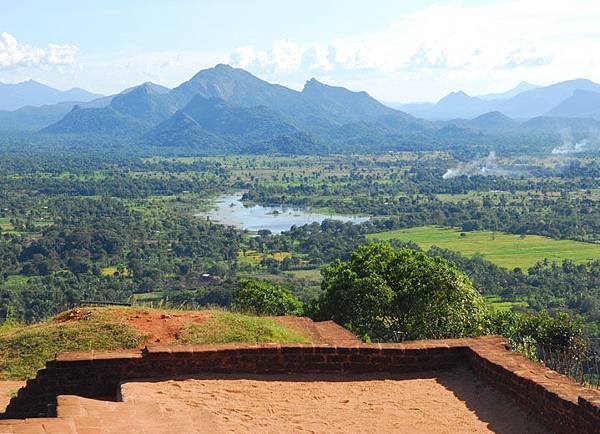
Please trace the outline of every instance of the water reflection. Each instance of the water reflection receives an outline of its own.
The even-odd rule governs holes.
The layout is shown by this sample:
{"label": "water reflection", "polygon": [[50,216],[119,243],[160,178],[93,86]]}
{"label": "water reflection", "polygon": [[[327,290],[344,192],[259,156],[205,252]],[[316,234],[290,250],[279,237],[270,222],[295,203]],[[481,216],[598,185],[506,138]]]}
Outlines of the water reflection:
{"label": "water reflection", "polygon": [[319,223],[327,219],[345,222],[361,223],[368,220],[368,217],[360,217],[332,214],[331,215],[314,213],[301,208],[290,208],[278,206],[273,207],[260,205],[246,206],[241,202],[242,193],[236,193],[219,196],[216,200],[214,210],[197,215],[225,224],[252,231],[269,230],[273,233],[280,233],[289,229],[294,225],[299,226],[315,222]]}

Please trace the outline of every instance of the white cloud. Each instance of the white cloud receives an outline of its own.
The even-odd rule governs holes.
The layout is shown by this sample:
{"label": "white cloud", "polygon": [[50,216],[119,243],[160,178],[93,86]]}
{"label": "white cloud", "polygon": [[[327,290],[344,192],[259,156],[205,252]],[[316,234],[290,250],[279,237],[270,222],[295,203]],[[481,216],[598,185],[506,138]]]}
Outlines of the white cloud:
{"label": "white cloud", "polygon": [[391,82],[394,78],[411,81],[427,80],[430,84],[437,79],[455,85],[469,84],[474,91],[496,90],[503,82],[514,84],[523,79],[543,84],[564,79],[578,77],[600,78],[600,62],[594,59],[600,47],[600,9],[597,0],[573,0],[569,1],[537,0],[516,1],[512,0],[484,6],[468,6],[460,3],[431,6],[400,17],[392,25],[381,31],[304,45],[291,41],[276,41],[271,48],[239,47],[229,59],[233,64],[276,78],[285,80],[285,74],[314,74],[327,73],[349,83],[355,73],[360,74],[365,83],[374,78],[381,79],[381,74],[385,74]]}
{"label": "white cloud", "polygon": [[[129,53],[112,53],[105,55],[83,56],[81,60],[81,71],[75,71],[79,87],[95,89],[106,94],[119,92],[126,88],[148,81],[171,87],[176,86],[189,79],[201,69],[213,67],[218,63],[223,63],[227,61],[229,56],[225,53],[193,51],[182,51],[180,52],[145,52],[133,54]],[[60,83],[67,83],[74,79],[67,74],[63,74],[60,78]]]}
{"label": "white cloud", "polygon": [[250,45],[245,45],[235,49],[230,58],[230,62],[235,65],[244,68],[257,68],[264,71],[280,73],[287,73],[295,71],[302,67],[303,63],[303,57],[307,54],[314,52],[314,48],[301,46],[302,45],[286,40],[277,40],[269,50],[256,50],[254,46]]}
{"label": "white cloud", "polygon": [[316,41],[277,39],[266,45],[243,45],[230,51],[213,51],[210,45],[190,50],[101,52],[78,52],[78,46],[51,44],[42,48],[20,43],[9,33],[0,33],[0,78],[11,82],[33,78],[64,89],[75,85],[106,93],[115,92],[138,83],[150,80],[173,87],[189,78],[199,70],[225,62],[244,68],[267,80],[298,88],[312,75],[326,82],[356,90],[366,90],[379,99],[386,101],[436,100],[449,92],[461,89],[471,94],[483,94],[505,90],[524,80],[538,84],[547,84],[563,80],[582,77],[600,81],[600,60],[597,55],[600,45],[600,8],[597,0],[498,0],[493,4],[474,6],[463,0],[439,0],[440,4],[428,7],[400,16],[389,16],[390,25],[369,33],[360,33],[360,24],[354,34]]}
{"label": "white cloud", "polygon": [[31,45],[19,43],[15,37],[7,32],[0,33],[0,70],[9,70],[24,67],[35,67],[55,65],[67,65],[74,64],[78,48],[74,45],[66,44],[49,44],[47,48],[39,48]]}

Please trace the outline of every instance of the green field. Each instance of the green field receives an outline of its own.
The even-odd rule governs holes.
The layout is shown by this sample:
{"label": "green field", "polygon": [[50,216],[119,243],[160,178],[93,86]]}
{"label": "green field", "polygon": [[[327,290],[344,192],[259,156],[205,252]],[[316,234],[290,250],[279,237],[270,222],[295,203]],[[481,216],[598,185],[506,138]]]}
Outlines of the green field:
{"label": "green field", "polygon": [[13,227],[10,222],[9,218],[0,217],[0,231],[9,231],[13,229]]}
{"label": "green field", "polygon": [[529,235],[523,237],[516,235],[486,231],[466,232],[463,238],[459,229],[451,229],[431,226],[390,231],[368,235],[368,239],[385,241],[395,239],[407,242],[412,240],[426,250],[433,245],[455,251],[469,257],[479,254],[484,258],[500,266],[510,269],[518,267],[525,269],[546,258],[550,261],[560,262],[565,259],[570,259],[577,263],[581,263],[600,258],[600,245],[567,240],[556,240],[541,236]]}
{"label": "green field", "polygon": [[483,297],[486,302],[493,310],[500,311],[511,311],[515,307],[520,307],[527,308],[529,304],[525,301],[507,301],[503,300],[499,295],[488,295]]}
{"label": "green field", "polygon": [[297,279],[304,279],[316,281],[320,282],[322,277],[320,267],[315,269],[295,270],[287,271],[285,274],[293,277]]}

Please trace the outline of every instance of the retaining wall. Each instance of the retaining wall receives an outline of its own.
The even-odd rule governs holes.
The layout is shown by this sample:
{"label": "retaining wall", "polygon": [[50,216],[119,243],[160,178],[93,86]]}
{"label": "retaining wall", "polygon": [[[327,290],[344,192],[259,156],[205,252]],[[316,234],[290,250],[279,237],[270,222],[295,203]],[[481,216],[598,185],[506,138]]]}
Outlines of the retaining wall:
{"label": "retaining wall", "polygon": [[532,362],[508,350],[504,338],[490,336],[477,338],[407,342],[400,344],[360,344],[343,346],[299,344],[280,345],[274,344],[242,345],[235,344],[165,347],[158,346],[132,351],[61,353],[22,388],[7,408],[4,418],[54,416],[57,395],[77,395],[90,398],[117,400],[121,382],[137,379],[182,378],[209,373],[341,373],[345,374],[379,372],[402,373],[451,368],[460,365],[469,365],[476,374],[508,394],[527,410],[535,414],[555,432],[600,432],[600,391],[582,387],[566,377]]}

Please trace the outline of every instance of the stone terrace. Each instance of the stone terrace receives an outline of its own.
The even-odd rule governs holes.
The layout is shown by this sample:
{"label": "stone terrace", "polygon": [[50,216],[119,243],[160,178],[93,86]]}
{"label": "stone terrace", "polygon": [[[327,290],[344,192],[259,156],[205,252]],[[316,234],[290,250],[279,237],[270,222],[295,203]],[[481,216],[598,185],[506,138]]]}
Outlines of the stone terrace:
{"label": "stone terrace", "polygon": [[343,374],[349,378],[358,373],[402,373],[444,369],[465,366],[482,379],[510,397],[523,409],[534,415],[552,431],[568,433],[597,433],[600,426],[600,391],[586,388],[561,375],[508,350],[505,340],[501,337],[490,336],[477,338],[408,342],[400,344],[348,344],[288,345],[265,344],[257,345],[217,345],[166,347],[150,347],[140,351],[69,353],[60,354],[43,369],[12,400],[0,424],[0,433],[85,433],[166,432],[178,431],[183,433],[213,430],[201,412],[190,414],[170,413],[153,403],[118,402],[121,383],[131,380],[189,378],[205,373],[270,374],[296,373],[327,374]]}

